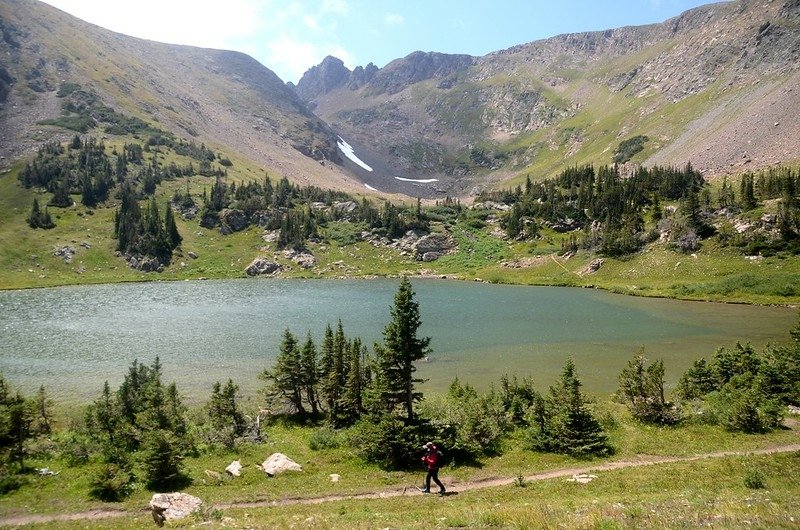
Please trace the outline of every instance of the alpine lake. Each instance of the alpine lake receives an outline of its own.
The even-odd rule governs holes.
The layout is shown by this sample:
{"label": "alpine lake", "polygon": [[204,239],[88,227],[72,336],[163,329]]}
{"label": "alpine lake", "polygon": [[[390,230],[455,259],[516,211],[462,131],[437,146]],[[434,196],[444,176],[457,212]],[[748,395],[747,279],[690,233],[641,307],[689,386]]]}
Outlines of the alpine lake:
{"label": "alpine lake", "polygon": [[[175,382],[188,403],[205,403],[215,381],[234,380],[245,398],[255,399],[262,384],[257,375],[273,364],[284,329],[290,329],[302,344],[309,331],[319,346],[327,323],[335,328],[340,318],[348,338],[360,337],[369,346],[382,339],[399,279],[341,280],[258,280],[129,283],[0,292],[0,370],[10,383],[29,395],[43,384],[51,397],[62,403],[85,403],[98,397],[106,380],[116,389],[134,359],[150,365],[158,355],[164,368],[164,382]],[[419,335],[431,337],[432,354],[416,364],[422,392],[445,392],[455,378],[486,391],[504,374],[531,377],[542,392],[557,378],[567,358],[573,358],[586,392],[605,397],[617,390],[617,375],[642,346],[648,359],[664,359],[668,387],[673,388],[682,373],[699,357],[711,357],[718,347],[748,342],[757,348],[789,341],[788,331],[797,323],[798,309],[632,297],[591,289],[516,286],[429,279],[412,279],[423,323]]]}

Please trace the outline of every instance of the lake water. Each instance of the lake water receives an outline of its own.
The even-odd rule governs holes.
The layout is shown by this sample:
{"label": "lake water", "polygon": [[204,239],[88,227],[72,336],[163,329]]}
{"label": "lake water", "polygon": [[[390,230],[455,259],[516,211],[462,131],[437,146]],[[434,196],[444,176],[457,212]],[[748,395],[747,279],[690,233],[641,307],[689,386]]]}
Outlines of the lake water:
{"label": "lake water", "polygon": [[[132,360],[148,363],[160,355],[167,381],[175,381],[189,402],[205,402],[214,381],[232,379],[251,397],[261,385],[256,375],[273,362],[283,331],[288,327],[302,340],[309,330],[318,342],[328,322],[334,327],[340,317],[348,337],[360,336],[369,345],[380,339],[399,280],[259,280],[243,280],[122,284],[0,292],[0,369],[14,386],[30,393],[43,383],[57,401],[78,402],[96,398],[106,380],[116,389]],[[423,320],[422,334],[432,338],[433,355],[418,364],[418,375],[426,379],[422,391],[444,391],[455,377],[485,390],[504,373],[532,376],[542,391],[557,377],[567,357],[573,357],[586,391],[605,396],[615,390],[617,375],[638,348],[644,345],[647,358],[664,358],[669,385],[698,357],[709,356],[720,346],[749,341],[758,346],[788,340],[788,331],[797,321],[797,309],[690,302],[629,297],[588,289],[509,286],[439,280],[412,280]]]}

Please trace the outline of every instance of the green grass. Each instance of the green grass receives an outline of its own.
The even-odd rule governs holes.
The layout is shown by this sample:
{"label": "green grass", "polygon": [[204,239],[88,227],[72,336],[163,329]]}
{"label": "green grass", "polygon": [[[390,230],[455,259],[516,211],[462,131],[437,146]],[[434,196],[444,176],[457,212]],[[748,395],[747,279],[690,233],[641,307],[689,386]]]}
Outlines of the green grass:
{"label": "green grass", "polygon": [[[733,457],[596,472],[598,479],[583,486],[560,478],[525,482],[525,487],[509,486],[463,491],[447,498],[411,496],[381,499],[336,501],[321,504],[273,507],[223,508],[218,516],[234,518],[238,526],[302,527],[478,527],[495,526],[517,528],[566,526],[573,527],[690,526],[709,520],[722,527],[746,526],[745,519],[760,527],[791,526],[789,517],[799,512],[800,453],[769,456]],[[279,424],[266,427],[267,440],[264,444],[187,459],[185,467],[192,483],[182,490],[199,497],[210,505],[351,494],[410,488],[421,479],[422,472],[387,472],[361,461],[349,447],[317,451],[308,449],[313,428]],[[498,477],[510,478],[566,468],[590,468],[608,461],[634,461],[642,455],[683,456],[722,451],[748,451],[797,442],[797,431],[783,430],[766,435],[743,435],[708,426],[646,427],[632,421],[620,406],[602,402],[596,406],[617,418],[607,428],[618,454],[609,459],[580,460],[561,455],[538,454],[525,450],[517,436],[506,441],[499,456],[481,459],[476,465],[443,468],[441,475],[452,491],[460,491],[458,484]],[[27,484],[0,498],[0,516],[66,513],[98,508],[127,510],[126,517],[92,522],[91,527],[112,528],[136,527],[151,519],[140,511],[152,495],[140,485],[123,503],[100,503],[87,498],[88,483],[95,464],[71,469],[58,460],[42,459],[31,463],[61,471],[56,477],[26,476]],[[289,473],[270,478],[254,466],[279,450],[303,465],[302,473]],[[219,481],[208,476],[204,470],[220,471],[235,458],[243,461],[243,477]],[[749,489],[744,480],[756,473],[763,478],[766,489]],[[86,521],[43,524],[47,528],[73,528],[87,525]],[[330,473],[342,475],[339,483],[330,482]]]}

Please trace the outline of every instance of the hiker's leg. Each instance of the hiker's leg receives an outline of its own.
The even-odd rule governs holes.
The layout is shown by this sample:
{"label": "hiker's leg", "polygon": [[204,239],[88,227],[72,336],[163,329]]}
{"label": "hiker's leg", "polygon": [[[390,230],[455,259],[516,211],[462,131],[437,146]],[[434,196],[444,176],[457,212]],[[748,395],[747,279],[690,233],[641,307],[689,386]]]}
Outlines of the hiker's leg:
{"label": "hiker's leg", "polygon": [[[440,490],[440,492],[444,492],[445,488],[441,481],[439,480],[438,475],[438,469],[429,472],[430,477],[432,478],[435,483],[439,486]],[[428,485],[429,487],[429,483],[428,481]]]}
{"label": "hiker's leg", "polygon": [[432,470],[428,470],[425,480],[425,490],[428,491],[430,490],[430,484],[434,471]]}

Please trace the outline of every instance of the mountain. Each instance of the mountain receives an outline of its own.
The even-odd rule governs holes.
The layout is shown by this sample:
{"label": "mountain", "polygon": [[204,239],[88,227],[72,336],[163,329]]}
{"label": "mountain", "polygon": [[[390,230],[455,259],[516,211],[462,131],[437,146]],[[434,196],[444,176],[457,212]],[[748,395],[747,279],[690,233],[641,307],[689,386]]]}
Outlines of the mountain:
{"label": "mountain", "polygon": [[153,128],[248,159],[259,166],[306,183],[364,190],[342,168],[324,161],[340,162],[335,134],[329,126],[313,114],[291,88],[255,59],[237,52],[164,44],[125,36],[82,21],[45,4],[31,0],[3,0],[0,9],[0,155],[9,160],[28,154],[48,139],[67,140],[76,132],[43,122],[67,124],[80,130],[83,120],[140,120]]}
{"label": "mountain", "polygon": [[360,159],[385,169],[359,175],[379,190],[396,178],[415,181],[417,195],[466,194],[497,183],[520,183],[525,175],[548,176],[571,164],[610,163],[619,150],[618,160],[644,164],[683,165],[690,162],[711,177],[798,161],[800,149],[800,113],[788,109],[800,109],[800,1],[742,0],[699,7],[659,24],[557,36],[477,57],[416,52],[376,70],[372,67],[350,71],[332,56],[307,72],[296,86],[297,94],[354,148]]}

